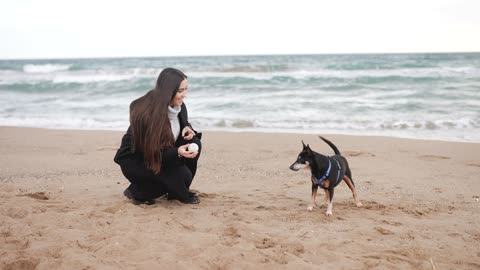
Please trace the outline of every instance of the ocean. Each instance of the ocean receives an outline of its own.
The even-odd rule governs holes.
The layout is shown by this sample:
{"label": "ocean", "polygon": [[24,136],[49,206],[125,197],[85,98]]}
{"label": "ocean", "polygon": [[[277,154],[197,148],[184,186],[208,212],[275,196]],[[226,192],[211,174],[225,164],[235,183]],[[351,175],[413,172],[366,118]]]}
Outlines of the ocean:
{"label": "ocean", "polygon": [[129,103],[154,87],[159,72],[166,67],[175,67],[185,72],[189,80],[188,96],[185,102],[189,111],[190,122],[199,131],[217,130],[232,131],[284,132],[291,133],[368,135],[470,142],[480,142],[480,53],[447,53],[443,54],[382,54],[227,56],[70,59],[40,60],[0,60],[0,126],[14,126],[69,129],[126,130],[129,124]]}

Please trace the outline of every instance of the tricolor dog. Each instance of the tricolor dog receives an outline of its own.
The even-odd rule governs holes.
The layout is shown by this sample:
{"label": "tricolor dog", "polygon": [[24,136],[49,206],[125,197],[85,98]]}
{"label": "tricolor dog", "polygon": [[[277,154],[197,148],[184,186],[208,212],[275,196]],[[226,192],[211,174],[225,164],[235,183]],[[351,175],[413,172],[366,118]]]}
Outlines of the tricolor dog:
{"label": "tricolor dog", "polygon": [[309,145],[305,145],[302,140],[303,149],[299,154],[296,161],[289,167],[292,170],[297,171],[301,169],[307,169],[311,171],[312,193],[312,201],[307,210],[311,212],[316,204],[316,199],[318,187],[324,188],[325,194],[325,202],[328,204],[326,214],[328,216],[332,215],[333,204],[334,188],[343,180],[351,190],[357,207],[361,207],[362,205],[357,196],[354,183],[352,179],[352,174],[348,164],[346,158],[342,156],[340,152],[334,144],[328,140],[320,136],[320,138],[330,146],[336,154],[332,156],[325,156],[316,152],[312,151]]}

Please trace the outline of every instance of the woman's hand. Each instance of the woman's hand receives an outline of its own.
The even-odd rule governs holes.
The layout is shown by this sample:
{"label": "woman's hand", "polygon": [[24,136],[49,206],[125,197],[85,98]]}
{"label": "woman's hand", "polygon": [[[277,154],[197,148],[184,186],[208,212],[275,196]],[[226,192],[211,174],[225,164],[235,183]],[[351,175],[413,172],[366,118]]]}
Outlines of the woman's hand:
{"label": "woman's hand", "polygon": [[189,144],[187,144],[180,146],[178,149],[178,155],[182,157],[189,158],[195,158],[197,156],[198,152],[190,151],[188,151],[188,148]]}
{"label": "woman's hand", "polygon": [[194,132],[190,127],[186,126],[182,131],[182,137],[186,140],[190,140],[194,137],[195,133]]}

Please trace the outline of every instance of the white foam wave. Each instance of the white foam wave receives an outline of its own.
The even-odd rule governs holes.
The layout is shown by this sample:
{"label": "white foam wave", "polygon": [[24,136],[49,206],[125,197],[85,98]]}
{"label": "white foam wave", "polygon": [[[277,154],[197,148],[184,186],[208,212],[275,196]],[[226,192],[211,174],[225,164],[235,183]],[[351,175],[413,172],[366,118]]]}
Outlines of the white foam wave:
{"label": "white foam wave", "polygon": [[23,71],[26,73],[49,73],[69,70],[70,66],[72,65],[58,64],[44,64],[40,65],[32,64],[27,64],[23,66]]}
{"label": "white foam wave", "polygon": [[458,122],[438,121],[408,122],[406,121],[400,121],[386,122],[382,123],[369,121],[351,121],[345,122],[337,121],[333,121],[317,123],[305,121],[298,119],[298,121],[281,121],[253,120],[249,121],[236,119],[235,120],[204,118],[193,118],[190,122],[199,130],[249,131],[263,131],[282,132],[305,133],[328,133],[358,135],[373,135],[399,137],[422,139],[434,139],[473,142],[480,142],[480,136],[478,134],[479,127],[470,121],[464,119]]}
{"label": "white foam wave", "polygon": [[153,74],[151,69],[147,69],[133,68],[135,69],[113,70],[99,71],[67,72],[60,72],[56,74],[52,80],[53,83],[79,83],[112,82],[133,80],[137,79],[146,78],[152,78],[153,82],[155,77]]}
{"label": "white foam wave", "polygon": [[152,78],[152,82],[154,82],[154,76],[144,73],[139,73],[138,71],[128,72],[103,72],[99,73],[93,72],[63,71],[55,71],[57,72],[43,73],[28,73],[28,74],[17,72],[0,72],[0,85],[20,83],[39,83],[43,82],[60,83],[84,83],[111,82],[131,80],[141,78]]}
{"label": "white foam wave", "polygon": [[35,127],[57,129],[75,129],[98,130],[125,130],[128,126],[128,119],[122,120],[111,120],[107,122],[101,121],[97,119],[92,118],[66,117],[56,117],[58,118],[40,117],[33,116],[27,117],[18,116],[16,117],[7,117],[9,118],[0,117],[0,126],[10,126],[31,127]]}
{"label": "white foam wave", "polygon": [[132,75],[107,74],[59,74],[53,78],[53,83],[78,83],[101,82],[110,82],[128,80],[132,79],[136,76]]}
{"label": "white foam wave", "polygon": [[[260,72],[242,72],[198,71],[186,72],[189,77],[198,80],[202,80],[215,78],[230,79],[238,78],[258,80],[270,80],[281,77],[301,80],[316,79],[353,79],[365,77],[372,78],[392,77],[417,78],[427,77],[436,78],[448,77],[469,78],[480,78],[480,69],[468,67],[459,68],[445,67],[439,67],[437,68],[421,68],[382,70],[332,70],[324,69],[308,70],[300,69],[288,71]],[[25,83],[45,81],[50,81],[54,83],[71,83],[112,82],[147,78],[155,81],[159,69],[153,68],[137,68],[101,70],[87,70],[77,71],[69,70],[71,65],[48,64],[42,65],[27,64],[22,67],[24,72],[0,71],[0,84]]]}
{"label": "white foam wave", "polygon": [[242,78],[265,79],[271,79],[275,77],[289,77],[297,79],[320,78],[343,78],[350,79],[362,77],[371,77],[375,78],[390,77],[407,77],[414,78],[431,77],[435,78],[446,77],[457,77],[476,78],[480,76],[480,70],[468,67],[457,68],[447,67],[440,67],[438,68],[410,68],[388,69],[351,70],[331,70],[327,69],[307,70],[302,70],[302,69],[286,71],[264,72],[226,72],[212,71],[200,72],[196,71],[187,73],[190,77],[199,78]]}

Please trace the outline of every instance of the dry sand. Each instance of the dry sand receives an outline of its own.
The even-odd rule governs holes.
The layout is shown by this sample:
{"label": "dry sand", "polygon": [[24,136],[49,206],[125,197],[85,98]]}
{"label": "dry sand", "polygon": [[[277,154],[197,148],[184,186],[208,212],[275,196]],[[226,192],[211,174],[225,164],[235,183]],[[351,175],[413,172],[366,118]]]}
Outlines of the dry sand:
{"label": "dry sand", "polygon": [[121,195],[128,183],[112,159],[124,132],[104,131],[77,131],[0,127],[0,269],[274,269],[480,269],[480,144],[416,140],[380,137],[327,135],[348,158],[363,208],[355,208],[350,191],[343,183],[336,188],[332,217],[325,216],[325,206],[307,212],[311,189],[308,171],[292,172],[288,168],[300,150],[302,139],[316,151],[329,155],[333,154],[331,149],[314,135],[292,134],[204,132],[204,149],[192,188],[199,192],[202,200],[199,205],[186,205],[161,198],[153,206],[135,206]]}

